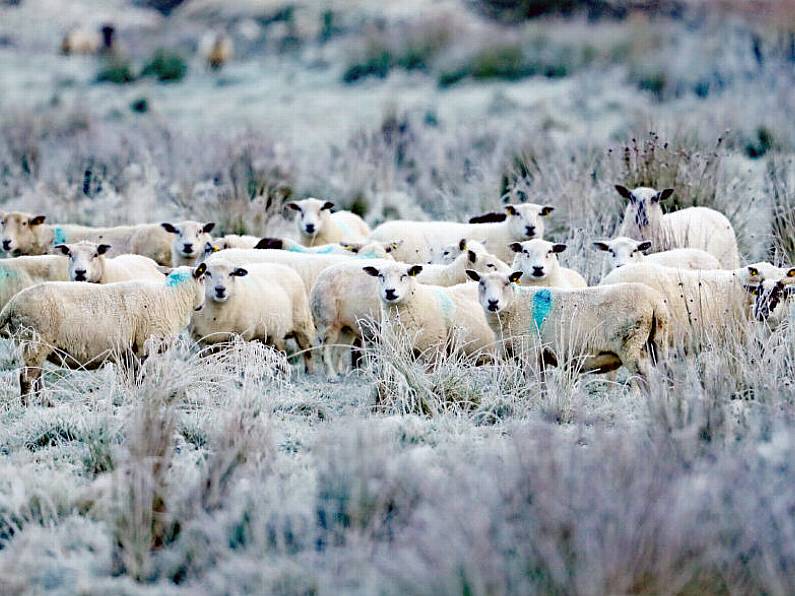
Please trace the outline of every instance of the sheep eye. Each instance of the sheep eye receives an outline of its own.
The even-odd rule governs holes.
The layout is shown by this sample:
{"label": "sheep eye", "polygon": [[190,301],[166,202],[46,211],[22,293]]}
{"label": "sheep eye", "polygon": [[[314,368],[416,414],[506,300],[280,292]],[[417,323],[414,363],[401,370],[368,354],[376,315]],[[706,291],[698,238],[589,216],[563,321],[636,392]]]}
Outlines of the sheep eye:
{"label": "sheep eye", "polygon": [[402,274],[400,278],[402,280],[403,280],[407,279],[407,275],[406,274]]}
{"label": "sheep eye", "polygon": [[28,222],[26,221],[22,223],[23,226],[27,226],[28,224]]}
{"label": "sheep eye", "polygon": [[487,267],[490,268],[494,269],[495,267],[496,266],[492,263],[487,264]]}

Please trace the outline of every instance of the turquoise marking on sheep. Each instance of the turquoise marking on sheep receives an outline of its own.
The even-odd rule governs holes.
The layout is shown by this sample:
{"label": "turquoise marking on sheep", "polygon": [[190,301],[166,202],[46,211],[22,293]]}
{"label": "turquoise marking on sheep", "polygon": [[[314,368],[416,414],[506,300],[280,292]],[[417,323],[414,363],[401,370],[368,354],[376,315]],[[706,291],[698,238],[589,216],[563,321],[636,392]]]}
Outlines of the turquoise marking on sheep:
{"label": "turquoise marking on sheep", "polygon": [[344,222],[339,220],[335,220],[334,222],[338,227],[342,233],[344,237],[349,237],[354,236],[350,227]]}
{"label": "turquoise marking on sheep", "polygon": [[336,246],[330,245],[320,249],[309,251],[315,254],[334,254],[336,250]]}
{"label": "turquoise marking on sheep", "polygon": [[535,292],[533,296],[532,305],[532,316],[536,331],[540,333],[552,307],[552,297],[551,292],[547,289],[543,289]]}
{"label": "turquoise marking on sheep", "polygon": [[308,251],[307,250],[300,246],[296,245],[290,245],[286,250],[290,252],[302,253],[306,253]]}
{"label": "turquoise marking on sheep", "polygon": [[169,274],[166,279],[166,285],[169,287],[176,287],[182,284],[187,281],[191,278],[191,274],[187,272],[181,271],[177,271]]}
{"label": "turquoise marking on sheep", "polygon": [[0,282],[13,278],[17,277],[17,271],[10,270],[0,267]]}
{"label": "turquoise marking on sheep", "polygon": [[379,258],[379,256],[375,251],[371,250],[365,252],[361,252],[356,255],[358,258],[367,259],[372,259]]}
{"label": "turquoise marking on sheep", "polygon": [[435,289],[438,304],[445,320],[449,324],[455,310],[455,304],[449,295],[443,289]]}
{"label": "turquoise marking on sheep", "polygon": [[67,242],[67,238],[66,234],[63,229],[59,226],[55,226],[53,229],[53,245],[63,244]]}

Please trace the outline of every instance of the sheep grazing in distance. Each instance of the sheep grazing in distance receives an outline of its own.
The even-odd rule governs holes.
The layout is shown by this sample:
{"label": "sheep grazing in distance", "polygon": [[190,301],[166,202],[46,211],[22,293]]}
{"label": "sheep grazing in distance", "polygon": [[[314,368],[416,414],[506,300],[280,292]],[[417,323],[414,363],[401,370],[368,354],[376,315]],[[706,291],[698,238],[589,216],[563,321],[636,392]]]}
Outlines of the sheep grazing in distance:
{"label": "sheep grazing in distance", "polygon": [[649,240],[662,251],[677,248],[697,248],[705,251],[719,260],[722,269],[735,269],[739,267],[739,256],[736,238],[731,222],[720,212],[704,207],[692,207],[665,214],[660,203],[672,195],[674,190],[670,188],[659,191],[653,188],[641,187],[630,190],[623,186],[615,185],[616,191],[628,201],[619,235],[641,240]]}
{"label": "sheep grazing in distance", "polygon": [[229,36],[223,33],[217,33],[207,49],[205,55],[205,59],[208,67],[212,70],[219,70],[233,58],[234,52],[234,48],[232,40]]}
{"label": "sheep grazing in distance", "polygon": [[349,256],[353,254],[363,258],[384,258],[400,246],[400,241],[387,243],[366,240],[359,242],[342,242],[313,246],[305,246],[293,240],[285,238],[262,238],[255,247],[262,249],[286,250],[292,252],[321,255],[326,254],[344,255]]}
{"label": "sheep grazing in distance", "polygon": [[85,28],[75,27],[66,32],[62,39],[61,46],[61,53],[65,55],[72,55],[79,54],[86,55],[102,53],[111,53],[116,50],[115,41],[115,26],[108,24],[102,26],[99,32]]}
{"label": "sheep grazing in distance", "polygon": [[212,242],[211,232],[215,226],[215,222],[203,223],[192,221],[183,221],[175,224],[164,222],[161,225],[164,230],[174,236],[171,242],[171,267],[187,265],[192,267],[203,255],[202,250],[208,242]]}
{"label": "sheep grazing in distance", "polygon": [[97,368],[107,361],[133,364],[150,353],[158,343],[173,338],[189,325],[192,312],[201,307],[204,301],[204,277],[205,265],[201,263],[197,268],[179,267],[159,282],[135,281],[102,285],[93,285],[68,282],[45,282],[25,289],[12,298],[0,313],[0,332],[5,337],[10,337],[20,344],[24,365],[20,375],[20,391],[24,404],[30,392],[43,390],[41,377],[43,365],[47,361],[69,368]]}
{"label": "sheep grazing in distance", "polygon": [[370,234],[370,229],[361,217],[349,211],[330,212],[335,203],[314,198],[308,198],[300,201],[291,201],[285,204],[286,207],[297,212],[296,224],[299,234],[300,243],[305,246],[313,246],[336,243],[344,241],[355,242],[366,240]]}
{"label": "sheep grazing in distance", "polygon": [[[350,261],[330,266],[319,275],[310,294],[310,302],[320,342],[324,348],[323,353],[324,362],[328,376],[334,376],[345,368],[343,358],[349,351],[345,346],[352,346],[363,341],[366,334],[359,322],[364,321],[377,323],[380,319],[380,301],[377,295],[377,281],[363,273],[361,263]],[[506,265],[488,253],[479,253],[470,250],[460,255],[451,265],[425,265],[416,278],[419,283],[448,287],[467,282],[465,270],[471,268],[481,271],[508,270]],[[371,266],[379,268],[388,265],[390,261],[378,260],[372,262]],[[334,348],[341,343],[343,347]]]}
{"label": "sheep grazing in distance", "polygon": [[216,260],[207,266],[205,288],[206,299],[203,308],[192,315],[191,334],[200,343],[210,345],[228,341],[237,335],[248,341],[257,340],[286,353],[286,340],[293,337],[303,353],[306,372],[311,373],[314,369],[311,349],[315,342],[315,331],[309,307],[306,289],[300,277],[289,267],[273,264],[254,264],[243,267]]}
{"label": "sheep grazing in distance", "polygon": [[572,269],[565,268],[560,266],[557,255],[565,251],[567,244],[554,243],[539,239],[514,243],[509,246],[516,254],[513,264],[513,270],[522,270],[521,285],[569,288],[578,288],[587,287],[587,283],[581,275]]}
{"label": "sheep grazing in distance", "polygon": [[406,262],[427,262],[449,245],[458,242],[461,238],[484,243],[495,256],[505,262],[510,262],[513,257],[509,246],[512,242],[544,237],[544,218],[553,212],[553,206],[525,203],[505,205],[506,218],[502,222],[492,223],[472,224],[443,221],[423,222],[419,221],[397,220],[385,222],[374,229],[370,238],[381,241],[390,241],[403,240],[404,244],[394,255],[396,260]]}
{"label": "sheep grazing in distance", "polygon": [[22,256],[0,260],[0,309],[7,304],[12,297],[25,288],[47,281],[69,281],[69,263],[67,258],[59,255],[40,255],[36,256]]}
{"label": "sheep grazing in distance", "polygon": [[3,251],[12,256],[49,254],[55,245],[85,240],[93,242],[111,244],[112,248],[109,256],[124,254],[138,254],[149,257],[161,265],[171,265],[171,236],[158,224],[144,224],[99,228],[67,224],[52,225],[45,223],[47,217],[23,212],[0,213],[0,245]]}
{"label": "sheep grazing in distance", "polygon": [[540,362],[577,367],[589,372],[609,372],[622,365],[643,380],[647,380],[651,364],[666,360],[669,340],[670,314],[661,295],[643,284],[622,284],[610,287],[578,288],[537,288],[516,286],[522,272],[481,274],[468,270],[469,277],[478,283],[478,295],[481,306],[494,333],[501,353],[515,357],[525,353],[530,339],[530,353],[538,356]]}
{"label": "sheep grazing in distance", "polygon": [[614,269],[629,264],[650,263],[668,267],[695,270],[702,270],[720,269],[721,265],[717,258],[703,250],[694,248],[680,248],[649,254],[653,247],[652,241],[648,240],[641,241],[622,236],[609,240],[593,242],[593,247],[597,250],[609,253],[610,263]]}
{"label": "sheep grazing in distance", "polygon": [[494,336],[477,301],[476,289],[473,284],[462,284],[451,287],[432,286],[419,283],[417,278],[424,266],[399,263],[390,263],[379,266],[369,266],[362,268],[366,273],[378,279],[378,295],[382,302],[381,330],[387,321],[410,341],[414,354],[433,357],[457,349],[478,361],[493,359]]}
{"label": "sheep grazing in distance", "polygon": [[106,257],[106,253],[111,249],[110,245],[82,241],[78,243],[56,245],[54,249],[69,258],[69,277],[71,281],[105,284],[137,280],[162,281],[164,275],[158,268],[157,263],[147,257],[129,254],[110,258]]}

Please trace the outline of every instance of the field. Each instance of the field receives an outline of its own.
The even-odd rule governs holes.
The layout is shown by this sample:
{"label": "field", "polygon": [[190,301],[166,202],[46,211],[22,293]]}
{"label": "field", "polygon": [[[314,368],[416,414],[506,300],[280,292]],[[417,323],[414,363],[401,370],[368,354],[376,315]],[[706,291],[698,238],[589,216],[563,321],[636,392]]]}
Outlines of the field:
{"label": "field", "polygon": [[[738,594],[792,594],[795,586],[795,311],[775,330],[760,324],[696,353],[676,353],[667,378],[655,375],[646,394],[626,382],[554,368],[543,377],[534,362],[474,366],[455,356],[430,369],[389,336],[369,347],[362,367],[337,380],[309,374],[270,348],[239,342],[220,354],[204,356],[186,337],[147,363],[135,378],[111,365],[94,372],[47,368],[45,395],[20,405],[17,352],[4,340],[0,349],[0,594]],[[556,206],[545,236],[570,245],[562,261],[596,284],[609,267],[590,242],[617,234],[625,204],[612,185],[674,187],[673,208],[704,205],[726,213],[737,232],[743,263],[795,264],[795,10],[788,1],[656,2],[493,0],[266,0],[140,0],[0,0],[0,209],[45,213],[50,221],[104,225],[186,218],[215,222],[222,233],[294,236],[282,207],[289,198],[322,197],[363,215],[373,225],[394,217],[461,220],[500,207],[505,193],[522,191],[529,201]],[[74,24],[95,28],[110,20],[117,27],[120,52],[110,57],[59,55],[62,34]],[[222,29],[235,39],[235,57],[218,72],[208,70],[200,56],[204,38]]]}

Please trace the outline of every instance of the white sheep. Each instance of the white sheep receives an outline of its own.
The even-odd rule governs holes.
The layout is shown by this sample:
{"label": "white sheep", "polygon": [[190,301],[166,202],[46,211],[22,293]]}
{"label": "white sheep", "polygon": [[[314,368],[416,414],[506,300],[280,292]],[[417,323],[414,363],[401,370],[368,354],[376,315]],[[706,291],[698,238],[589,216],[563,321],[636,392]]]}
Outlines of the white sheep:
{"label": "white sheep", "polygon": [[45,223],[46,217],[22,212],[0,213],[0,245],[3,251],[11,256],[48,254],[55,245],[76,242],[83,240],[113,245],[110,256],[121,254],[138,254],[149,257],[161,265],[171,265],[171,236],[158,224],[143,224],[102,228],[96,228],[67,224],[50,225]]}
{"label": "white sheep", "polygon": [[593,372],[608,372],[622,365],[643,380],[647,379],[652,363],[666,360],[669,340],[670,315],[661,295],[641,283],[589,288],[542,288],[517,286],[522,272],[480,274],[470,270],[469,277],[478,283],[478,295],[480,304],[495,335],[501,354],[517,357],[528,350],[543,363],[571,366]]}
{"label": "white sheep", "polygon": [[434,253],[428,264],[439,264],[446,265],[451,263],[461,254],[467,250],[472,250],[479,254],[484,254],[488,253],[485,243],[472,240],[462,239],[457,242],[445,246]]}
{"label": "white sheep", "polygon": [[309,307],[306,289],[300,277],[289,267],[273,264],[253,264],[242,267],[217,260],[207,266],[205,287],[206,299],[203,307],[192,315],[191,334],[196,340],[209,345],[229,341],[237,334],[247,341],[258,340],[281,351],[286,351],[286,339],[294,338],[303,355],[306,372],[312,373],[314,368],[311,350],[315,342],[315,331]]}
{"label": "white sheep", "polygon": [[164,277],[156,262],[149,258],[139,255],[121,255],[111,258],[106,256],[110,249],[110,245],[82,241],[78,243],[56,245],[54,249],[69,258],[69,280],[74,281],[104,284],[138,280],[161,281]]}
{"label": "white sheep", "polygon": [[202,251],[207,243],[213,241],[210,233],[215,227],[215,222],[202,223],[194,221],[183,221],[175,224],[164,221],[161,225],[164,230],[173,236],[171,243],[171,266],[193,266],[202,256]]}
{"label": "white sheep", "polygon": [[630,190],[623,186],[615,185],[620,195],[629,201],[624,214],[620,235],[640,240],[650,240],[663,251],[675,248],[696,248],[704,250],[718,259],[723,269],[735,269],[739,267],[739,254],[734,230],[730,221],[720,212],[704,207],[692,207],[664,214],[660,203],[670,197],[675,190],[669,188],[659,191],[653,188],[641,187]]}
{"label": "white sheep", "polygon": [[579,273],[571,269],[560,266],[557,255],[565,251],[567,244],[554,243],[540,239],[534,239],[529,241],[512,243],[510,247],[515,254],[512,270],[521,270],[522,274],[520,284],[527,286],[539,286],[569,288],[578,288],[587,287],[587,282]]}
{"label": "white sheep", "polygon": [[671,340],[673,345],[688,348],[701,348],[714,342],[742,335],[747,329],[749,319],[755,315],[763,319],[766,313],[753,308],[753,295],[759,287],[766,292],[781,280],[765,280],[757,266],[748,266],[731,271],[721,270],[701,270],[695,271],[665,267],[647,263],[620,266],[601,280],[601,286],[619,283],[643,283],[662,294],[671,313],[672,327]]}
{"label": "white sheep", "polygon": [[59,255],[39,255],[37,256],[22,256],[0,260],[0,310],[16,294],[26,288],[45,281],[69,281],[69,263],[67,258]]}
{"label": "white sheep", "polygon": [[594,249],[609,253],[610,263],[614,269],[629,264],[650,263],[668,267],[695,270],[702,270],[720,269],[721,265],[718,259],[703,250],[694,248],[679,248],[650,254],[652,243],[649,239],[641,241],[623,236],[619,236],[611,240],[593,242]]}
{"label": "white sheep", "polygon": [[[362,273],[362,263],[350,261],[330,266],[319,275],[310,293],[310,301],[320,343],[323,347],[323,356],[327,374],[332,377],[344,369],[343,358],[349,351],[347,347],[363,342],[365,332],[359,322],[366,321],[371,325],[380,321],[380,301],[377,295],[377,280]],[[488,253],[481,254],[468,250],[449,265],[425,265],[416,278],[420,283],[447,287],[467,282],[466,269],[470,268],[480,271],[496,271],[509,269],[506,265]],[[378,260],[371,262],[372,266],[379,268],[388,265],[388,261]]]}
{"label": "white sheep", "polygon": [[371,234],[372,239],[386,242],[400,240],[404,240],[403,244],[393,255],[396,260],[411,263],[425,263],[431,260],[447,246],[458,242],[460,238],[485,243],[489,251],[504,262],[510,262],[513,256],[509,247],[512,242],[544,237],[544,218],[554,211],[553,206],[525,203],[505,205],[506,217],[504,221],[493,223],[472,224],[443,221],[422,222],[418,221],[396,220],[386,222],[378,226]]}
{"label": "white sheep", "polygon": [[370,235],[370,229],[361,217],[349,211],[330,212],[335,203],[314,198],[309,198],[299,201],[290,201],[284,205],[297,212],[296,223],[301,244],[305,246],[312,246],[335,243],[343,241],[362,241]]}
{"label": "white sheep", "polygon": [[20,343],[24,365],[20,375],[20,390],[24,404],[30,392],[43,389],[41,378],[43,364],[47,361],[71,368],[96,368],[106,361],[135,363],[136,359],[146,357],[157,342],[173,338],[189,325],[192,312],[201,307],[204,301],[204,265],[194,268],[178,267],[160,282],[137,281],[100,285],[93,285],[68,282],[46,282],[25,289],[12,298],[0,313],[0,333]]}
{"label": "white sheep", "polygon": [[387,243],[368,240],[359,242],[347,241],[311,246],[305,246],[293,240],[286,238],[262,238],[254,247],[261,249],[276,249],[299,253],[320,255],[331,254],[349,256],[353,254],[366,258],[384,258],[395,250],[401,245],[400,241]]}
{"label": "white sheep", "polygon": [[432,286],[419,283],[417,278],[424,266],[399,263],[389,263],[381,266],[369,266],[362,268],[365,272],[378,279],[378,295],[382,302],[381,329],[385,321],[399,329],[411,344],[414,354],[434,357],[455,347],[479,361],[493,358],[494,336],[486,321],[483,311],[478,307],[476,289],[473,284],[462,284],[451,287]]}
{"label": "white sheep", "polygon": [[252,249],[261,241],[260,237],[249,235],[228,234],[222,237],[213,239],[211,244],[217,247],[217,250],[221,250],[231,248],[237,248]]}

